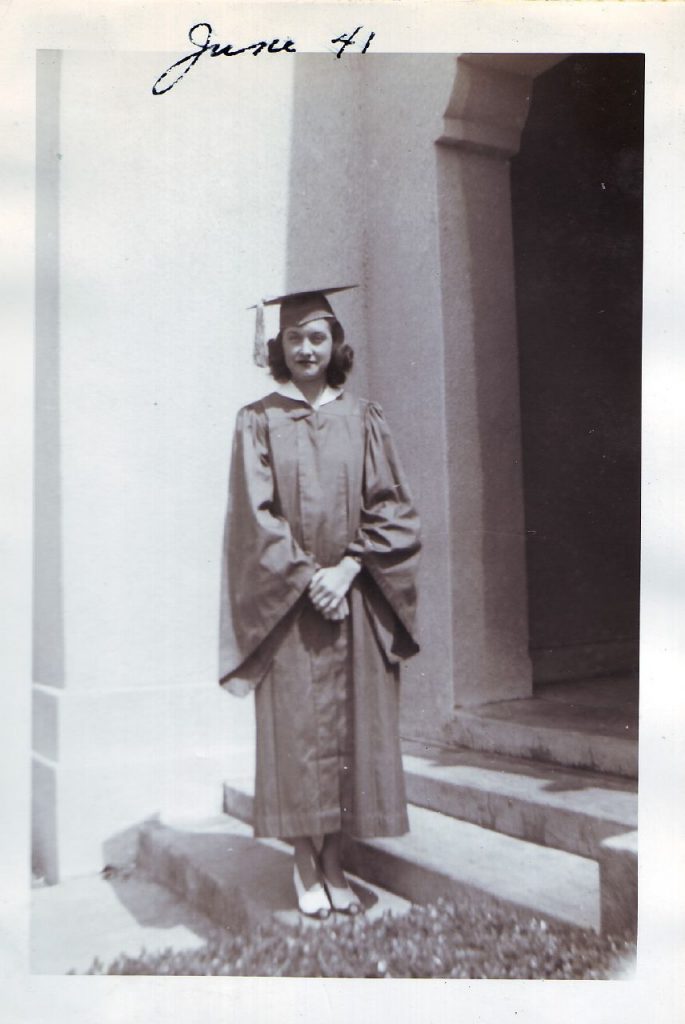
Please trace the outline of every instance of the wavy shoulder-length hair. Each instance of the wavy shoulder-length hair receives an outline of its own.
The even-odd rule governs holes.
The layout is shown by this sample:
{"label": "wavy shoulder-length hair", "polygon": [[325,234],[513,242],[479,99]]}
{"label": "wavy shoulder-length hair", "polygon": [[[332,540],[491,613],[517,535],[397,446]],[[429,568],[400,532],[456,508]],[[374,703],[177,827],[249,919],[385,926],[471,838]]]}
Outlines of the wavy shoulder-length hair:
{"label": "wavy shoulder-length hair", "polygon": [[[333,343],[331,359],[326,372],[327,383],[331,386],[338,387],[345,383],[347,377],[353,366],[354,352],[352,348],[344,339],[344,330],[337,319],[333,318],[330,321]],[[282,330],[276,337],[268,341],[268,364],[271,375],[278,383],[285,383],[291,379],[291,374],[286,364],[283,349]]]}

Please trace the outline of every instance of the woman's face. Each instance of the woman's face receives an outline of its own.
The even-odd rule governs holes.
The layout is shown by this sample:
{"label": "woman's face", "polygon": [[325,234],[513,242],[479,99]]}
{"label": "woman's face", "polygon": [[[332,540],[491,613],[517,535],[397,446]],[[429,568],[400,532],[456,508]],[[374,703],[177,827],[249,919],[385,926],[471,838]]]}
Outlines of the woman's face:
{"label": "woman's face", "polygon": [[323,381],[332,356],[333,341],[330,322],[325,317],[296,327],[289,327],[284,330],[282,339],[285,362],[295,383],[314,383]]}

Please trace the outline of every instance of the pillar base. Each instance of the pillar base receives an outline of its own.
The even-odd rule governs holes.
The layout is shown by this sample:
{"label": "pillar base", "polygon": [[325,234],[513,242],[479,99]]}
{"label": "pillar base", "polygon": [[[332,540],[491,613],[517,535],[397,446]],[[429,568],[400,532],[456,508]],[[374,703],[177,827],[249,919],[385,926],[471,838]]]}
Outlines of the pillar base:
{"label": "pillar base", "polygon": [[253,769],[253,701],[240,701],[208,685],[118,691],[72,692],[36,686],[34,691],[33,820],[33,866],[50,884],[71,876],[100,870],[107,863],[127,861],[135,826],[151,818],[181,818],[222,813],[222,785],[226,776]]}

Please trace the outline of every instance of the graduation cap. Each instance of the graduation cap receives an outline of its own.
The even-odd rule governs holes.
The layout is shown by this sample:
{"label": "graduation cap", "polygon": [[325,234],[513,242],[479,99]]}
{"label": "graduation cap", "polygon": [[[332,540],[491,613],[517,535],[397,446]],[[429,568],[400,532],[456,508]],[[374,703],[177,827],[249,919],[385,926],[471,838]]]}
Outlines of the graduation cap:
{"label": "graduation cap", "polygon": [[264,320],[264,306],[280,305],[279,329],[282,331],[289,327],[300,326],[317,319],[335,317],[327,296],[359,286],[350,285],[304,291],[294,292],[261,300],[258,304],[250,307],[256,309],[256,325],[253,355],[255,363],[259,366],[267,366]]}

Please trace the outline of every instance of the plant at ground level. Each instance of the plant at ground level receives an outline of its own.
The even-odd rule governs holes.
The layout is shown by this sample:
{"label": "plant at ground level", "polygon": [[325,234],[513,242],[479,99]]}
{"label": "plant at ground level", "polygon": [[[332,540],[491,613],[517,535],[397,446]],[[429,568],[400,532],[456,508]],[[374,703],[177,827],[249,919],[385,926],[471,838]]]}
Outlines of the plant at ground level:
{"label": "plant at ground level", "polygon": [[627,939],[599,936],[592,932],[474,901],[461,903],[441,900],[430,906],[414,906],[405,916],[385,915],[381,918],[330,919],[319,924],[300,922],[293,926],[271,918],[251,931],[222,935],[199,949],[150,953],[143,951],[136,957],[122,955],[107,967],[95,960],[87,974],[210,975],[330,977],[588,979],[610,978],[621,964],[634,957],[635,945]]}

